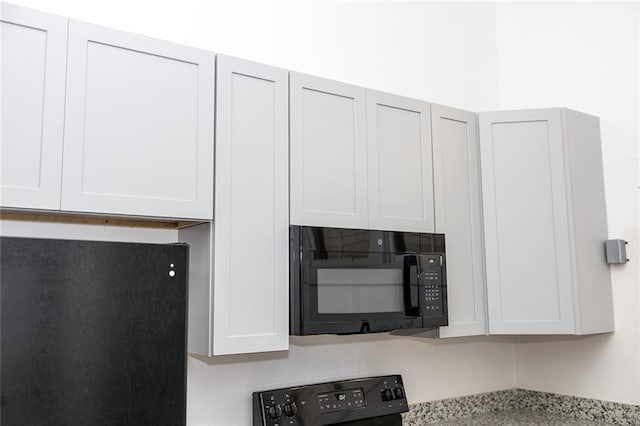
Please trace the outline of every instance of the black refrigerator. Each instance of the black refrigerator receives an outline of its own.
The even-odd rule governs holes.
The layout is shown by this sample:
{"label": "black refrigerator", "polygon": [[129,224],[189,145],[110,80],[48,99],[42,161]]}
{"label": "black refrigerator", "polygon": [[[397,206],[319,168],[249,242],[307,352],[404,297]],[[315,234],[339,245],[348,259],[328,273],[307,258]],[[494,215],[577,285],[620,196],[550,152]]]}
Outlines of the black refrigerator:
{"label": "black refrigerator", "polygon": [[1,426],[56,425],[184,425],[186,421],[186,336],[188,247],[183,244],[146,244],[1,237],[0,242],[0,422]]}

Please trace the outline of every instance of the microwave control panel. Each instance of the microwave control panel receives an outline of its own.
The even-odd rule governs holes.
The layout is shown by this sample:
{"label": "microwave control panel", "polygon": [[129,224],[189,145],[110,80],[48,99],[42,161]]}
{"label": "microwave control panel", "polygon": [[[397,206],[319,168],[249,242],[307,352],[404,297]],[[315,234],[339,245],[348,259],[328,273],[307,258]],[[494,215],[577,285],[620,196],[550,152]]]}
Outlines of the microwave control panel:
{"label": "microwave control panel", "polygon": [[423,302],[423,316],[437,315],[441,315],[443,311],[443,265],[442,255],[435,254],[433,255],[423,255],[419,256],[420,267],[419,272],[419,282],[424,289]]}
{"label": "microwave control panel", "polygon": [[253,393],[253,426],[262,426],[330,425],[341,422],[383,417],[388,417],[397,424],[401,424],[400,413],[409,411],[401,375],[390,375],[292,387]]}

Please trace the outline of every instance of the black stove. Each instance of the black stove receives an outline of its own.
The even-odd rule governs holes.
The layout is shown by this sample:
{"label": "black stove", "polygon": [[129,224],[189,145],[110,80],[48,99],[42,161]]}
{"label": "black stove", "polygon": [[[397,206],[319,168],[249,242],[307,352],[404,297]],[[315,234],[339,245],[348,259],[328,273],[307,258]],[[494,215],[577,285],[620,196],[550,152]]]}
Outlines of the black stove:
{"label": "black stove", "polygon": [[319,426],[323,425],[376,426],[400,426],[402,422],[401,413],[408,411],[408,406],[401,375],[384,376],[354,379],[270,390],[253,393],[253,426]]}

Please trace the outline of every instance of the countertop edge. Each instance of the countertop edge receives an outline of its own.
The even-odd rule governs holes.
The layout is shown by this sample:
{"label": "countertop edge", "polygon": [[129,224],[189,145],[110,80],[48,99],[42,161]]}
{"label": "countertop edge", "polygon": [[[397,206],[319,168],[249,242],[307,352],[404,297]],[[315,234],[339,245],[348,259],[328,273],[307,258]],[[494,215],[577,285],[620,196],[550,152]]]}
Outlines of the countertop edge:
{"label": "countertop edge", "polygon": [[634,405],[594,399],[515,388],[491,392],[411,404],[408,412],[403,415],[403,425],[412,426],[441,423],[485,414],[498,411],[508,411],[513,410],[550,413],[560,415],[569,419],[575,419],[606,423],[616,425],[640,425],[640,405]]}

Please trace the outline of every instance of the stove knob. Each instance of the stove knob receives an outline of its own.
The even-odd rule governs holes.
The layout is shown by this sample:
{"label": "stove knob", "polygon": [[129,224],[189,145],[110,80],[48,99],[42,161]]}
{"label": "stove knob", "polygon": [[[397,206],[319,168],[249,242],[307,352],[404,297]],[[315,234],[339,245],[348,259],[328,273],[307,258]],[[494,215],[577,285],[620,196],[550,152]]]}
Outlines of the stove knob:
{"label": "stove knob", "polygon": [[402,387],[399,386],[394,389],[394,399],[403,399],[405,395]]}
{"label": "stove knob", "polygon": [[271,406],[267,408],[267,414],[269,418],[273,420],[277,420],[281,417],[282,413],[282,411],[279,405],[275,405],[277,406]]}
{"label": "stove knob", "polygon": [[292,402],[285,404],[283,408],[284,414],[288,417],[292,417],[296,415],[297,413],[297,407],[295,402]]}
{"label": "stove knob", "polygon": [[391,389],[383,389],[385,390],[381,391],[381,397],[383,401],[389,401],[393,399],[393,393]]}

